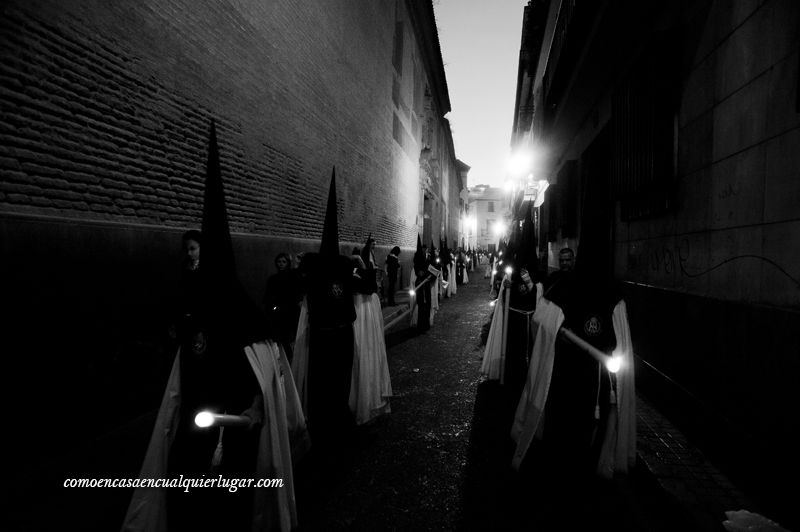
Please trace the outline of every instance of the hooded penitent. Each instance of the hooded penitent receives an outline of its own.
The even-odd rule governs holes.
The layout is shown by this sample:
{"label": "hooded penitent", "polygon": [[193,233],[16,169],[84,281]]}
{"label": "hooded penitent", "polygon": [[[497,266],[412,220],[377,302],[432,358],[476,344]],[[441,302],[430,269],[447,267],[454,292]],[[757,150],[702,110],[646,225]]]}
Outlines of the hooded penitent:
{"label": "hooded penitent", "polygon": [[[322,449],[331,449],[338,444],[337,434],[352,422],[348,404],[354,352],[353,325],[356,315],[353,297],[354,282],[352,260],[339,254],[336,184],[335,168],[331,178],[326,212],[319,255],[305,254],[303,262],[307,275],[307,315],[308,319],[307,390],[309,428],[315,445]],[[302,313],[298,330],[298,342],[301,335]]]}
{"label": "hooded penitent", "polygon": [[338,215],[335,167],[332,171],[319,254],[306,253],[303,260],[304,266],[308,273],[308,294],[309,320],[312,326],[337,327],[355,321],[355,312],[352,302],[351,260],[339,254],[338,227]]}
{"label": "hooded penitent", "polygon": [[538,267],[537,244],[533,222],[530,215],[529,209],[524,216],[521,232],[516,249],[514,260],[516,266],[515,273],[515,279],[518,278],[523,268],[527,270],[531,278],[534,283],[539,280]]}
{"label": "hooded penitent", "polygon": [[202,227],[203,241],[201,249],[201,276],[203,280],[204,320],[207,326],[225,336],[227,341],[241,347],[273,336],[267,325],[267,320],[253,300],[247,295],[236,274],[233,249],[227,215],[215,126],[213,122],[211,126],[204,198]]}
{"label": "hooded penitent", "polygon": [[450,265],[452,262],[452,250],[450,250],[448,243],[447,237],[445,237],[444,242],[442,253],[444,256],[443,261],[446,265]]}
{"label": "hooded penitent", "polygon": [[418,235],[417,246],[415,254],[413,260],[414,267],[417,272],[427,270],[427,261],[421,240],[420,235]]}
{"label": "hooded penitent", "polygon": [[[203,232],[199,270],[200,278],[193,288],[198,296],[191,311],[196,328],[183,338],[170,375],[140,474],[141,478],[174,478],[179,475],[196,476],[220,473],[230,476],[232,472],[258,478],[283,478],[286,485],[279,491],[262,490],[237,498],[215,497],[213,491],[187,492],[162,488],[139,488],[135,489],[122,530],[138,531],[210,527],[215,529],[288,530],[297,525],[294,498],[289,430],[305,431],[302,413],[290,421],[290,412],[298,413],[299,399],[291,383],[285,385],[280,368],[282,355],[274,342],[266,341],[265,318],[244,291],[236,276],[231,239],[228,227],[215,126],[211,124],[202,228]],[[237,415],[247,410],[260,408],[263,413],[263,424],[251,431],[230,429],[227,433],[215,427],[200,431],[193,423],[199,409]]]}
{"label": "hooded penitent", "polygon": [[415,291],[412,305],[413,307],[411,320],[412,326],[415,325],[422,331],[427,330],[431,324],[431,288],[430,283],[432,278],[428,270],[428,258],[423,247],[420,236],[418,234],[417,249],[413,259],[414,269],[413,275],[410,276],[411,286]]}
{"label": "hooded penitent", "polygon": [[[635,401],[633,357],[625,304],[615,290],[610,268],[610,211],[601,195],[592,190],[593,184],[590,179],[585,197],[591,198],[582,215],[581,237],[575,273],[552,285],[537,308],[535,318],[539,326],[526,386],[518,407],[512,435],[518,444],[513,463],[518,468],[534,436],[547,440],[554,451],[551,462],[564,464],[563,475],[581,474],[580,465],[592,463],[589,457],[600,456],[593,464],[598,474],[607,477],[614,473],[625,472],[635,461]],[[614,375],[580,348],[570,342],[556,341],[560,327],[567,328],[586,342],[608,355],[615,353],[621,361],[621,369]]]}

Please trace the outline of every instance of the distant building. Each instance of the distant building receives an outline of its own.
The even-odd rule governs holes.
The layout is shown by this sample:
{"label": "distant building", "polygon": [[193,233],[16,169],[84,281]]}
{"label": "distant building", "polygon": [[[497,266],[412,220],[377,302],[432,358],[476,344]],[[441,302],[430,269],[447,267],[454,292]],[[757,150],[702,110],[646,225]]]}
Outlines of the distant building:
{"label": "distant building", "polygon": [[504,231],[500,229],[508,224],[510,215],[507,195],[501,188],[484,185],[477,185],[469,189],[469,216],[472,221],[473,225],[468,236],[470,246],[481,250],[494,251]]}
{"label": "distant building", "polygon": [[797,523],[793,495],[778,486],[792,485],[800,472],[794,434],[800,433],[800,417],[796,416],[800,313],[800,92],[798,84],[800,3],[789,0],[744,3],[704,0],[690,3],[661,1],[611,2],[530,0],[524,12],[512,140],[515,150],[534,150],[541,155],[542,174],[551,184],[537,213],[540,250],[548,252],[550,268],[557,267],[557,250],[567,244],[580,250],[590,244],[606,254],[606,270],[622,283],[641,366],[637,366],[637,386],[736,478],[763,504],[767,514],[783,524]]}

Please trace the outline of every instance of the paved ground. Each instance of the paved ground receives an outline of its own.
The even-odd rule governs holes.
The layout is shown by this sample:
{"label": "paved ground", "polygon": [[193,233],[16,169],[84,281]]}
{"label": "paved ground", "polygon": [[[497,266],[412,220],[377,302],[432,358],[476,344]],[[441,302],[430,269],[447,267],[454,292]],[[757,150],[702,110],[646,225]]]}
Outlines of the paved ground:
{"label": "paved ground", "polygon": [[386,335],[394,394],[391,414],[356,432],[336,459],[310,458],[298,475],[301,530],[566,530],[590,526],[596,530],[691,530],[673,502],[643,467],[636,470],[627,480],[571,486],[557,497],[552,487],[539,482],[535,463],[518,475],[510,469],[511,449],[508,436],[509,410],[501,388],[494,382],[480,382],[479,371],[482,353],[479,338],[481,327],[488,317],[488,294],[484,283],[462,286],[457,296],[443,301],[432,330],[419,336],[402,320]]}
{"label": "paved ground", "polygon": [[[680,432],[640,396],[637,407],[639,464],[629,477],[614,481],[565,486],[562,492],[542,480],[542,465],[530,460],[519,474],[510,470],[511,450],[508,434],[510,407],[497,383],[480,381],[479,371],[482,354],[479,337],[489,312],[486,282],[461,287],[457,296],[443,301],[432,329],[421,336],[409,329],[403,305],[385,310],[388,323],[395,322],[386,333],[393,388],[392,413],[342,438],[344,451],[330,457],[313,452],[296,470],[298,508],[302,531],[335,530],[509,530],[720,531],[725,510],[757,509],[682,436]],[[154,412],[65,454],[60,450],[76,435],[52,434],[53,452],[36,464],[11,464],[27,470],[3,488],[12,509],[0,525],[5,530],[117,530],[130,497],[130,490],[67,490],[60,485],[68,477],[114,478],[136,475],[154,420]]]}

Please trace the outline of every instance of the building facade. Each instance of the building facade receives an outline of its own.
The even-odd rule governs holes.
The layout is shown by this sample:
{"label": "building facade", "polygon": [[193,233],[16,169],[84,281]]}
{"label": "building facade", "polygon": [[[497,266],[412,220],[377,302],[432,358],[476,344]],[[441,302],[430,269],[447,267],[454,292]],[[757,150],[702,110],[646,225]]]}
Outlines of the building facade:
{"label": "building facade", "polygon": [[[260,302],[276,253],[318,250],[332,168],[336,167],[341,251],[362,243],[370,233],[377,240],[380,263],[393,245],[401,246],[404,282],[419,233],[435,239],[459,231],[462,189],[447,113],[450,103],[431,1],[343,1],[312,3],[296,0],[225,2],[168,0],[158,3],[6,1],[0,30],[3,58],[0,68],[2,127],[0,131],[0,224],[3,278],[7,283],[4,322],[11,332],[1,340],[22,388],[37,374],[37,389],[48,389],[66,411],[91,409],[104,424],[55,416],[53,431],[67,427],[90,438],[157,405],[175,352],[166,332],[170,305],[178,284],[181,232],[200,225],[210,122],[216,122],[229,219],[240,278],[253,299]],[[25,412],[46,407],[35,397]],[[19,450],[22,454],[41,451],[35,445]],[[9,347],[28,344],[23,352]]]}
{"label": "building facade", "polygon": [[791,522],[789,495],[776,488],[798,475],[798,457],[787,443],[799,428],[791,382],[798,373],[800,310],[800,149],[800,97],[798,85],[800,4],[792,1],[612,2],[531,0],[525,8],[513,133],[514,147],[543,153],[541,176],[552,184],[538,213],[540,251],[549,251],[549,265],[556,267],[557,249],[566,245],[580,250],[584,241],[596,240],[605,247],[608,272],[623,284],[638,358],[638,389],[679,424],[722,467],[777,517]]}
{"label": "building facade", "polygon": [[478,185],[470,188],[469,195],[469,217],[471,226],[468,235],[468,242],[471,247],[490,252],[495,251],[499,241],[505,234],[505,229],[508,225],[510,219],[509,198],[502,188],[485,185]]}

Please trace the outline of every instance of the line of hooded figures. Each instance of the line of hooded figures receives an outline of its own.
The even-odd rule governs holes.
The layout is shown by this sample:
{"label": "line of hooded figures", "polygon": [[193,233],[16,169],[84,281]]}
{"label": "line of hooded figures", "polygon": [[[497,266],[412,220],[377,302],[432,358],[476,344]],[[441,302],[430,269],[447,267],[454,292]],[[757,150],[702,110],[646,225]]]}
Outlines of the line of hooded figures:
{"label": "line of hooded figures", "polygon": [[[303,253],[298,269],[290,269],[288,254],[276,257],[277,273],[268,279],[263,311],[245,291],[236,273],[215,129],[211,124],[201,231],[188,231],[183,238],[185,256],[173,329],[179,345],[139,476],[143,479],[192,479],[194,487],[207,486],[210,479],[282,479],[281,488],[199,489],[136,487],[123,523],[122,530],[290,530],[298,526],[293,468],[311,448],[330,449],[340,444],[342,430],[390,412],[391,388],[371,237],[359,252],[349,257],[339,252],[335,170],[332,174],[319,253]],[[518,469],[529,448],[544,446],[560,460],[561,471],[571,463],[578,473],[590,464],[602,477],[626,471],[636,457],[632,352],[624,302],[597,276],[572,274],[570,266],[546,278],[537,273],[532,221],[528,213],[490,263],[494,305],[481,372],[484,378],[503,383],[513,416],[514,466]],[[444,242],[426,249],[418,236],[409,287],[412,326],[424,331],[431,327],[441,297],[451,297],[475,269],[478,255],[459,248],[453,253]],[[390,304],[394,302],[393,267],[400,249],[395,248],[387,261],[391,283]],[[599,362],[618,361],[619,371]]]}
{"label": "line of hooded figures", "polygon": [[[211,125],[201,230],[187,230],[182,239],[184,258],[171,332],[179,345],[139,476],[143,479],[182,479],[190,488],[136,487],[123,522],[122,530],[290,530],[298,526],[293,469],[311,448],[337,449],[343,431],[389,413],[392,393],[384,336],[384,321],[378,294],[377,269],[371,237],[349,257],[339,252],[335,168],[332,174],[319,252],[300,254],[298,268],[292,269],[289,254],[279,254],[275,260],[277,272],[268,279],[262,310],[245,291],[236,273],[215,128]],[[436,254],[435,248],[425,249],[419,240],[410,277],[412,324],[424,331],[431,326],[440,296],[449,297],[468,276],[464,252]],[[212,479],[281,479],[281,487],[222,489],[206,489]],[[396,246],[388,258],[389,303],[393,305],[399,250]]]}

